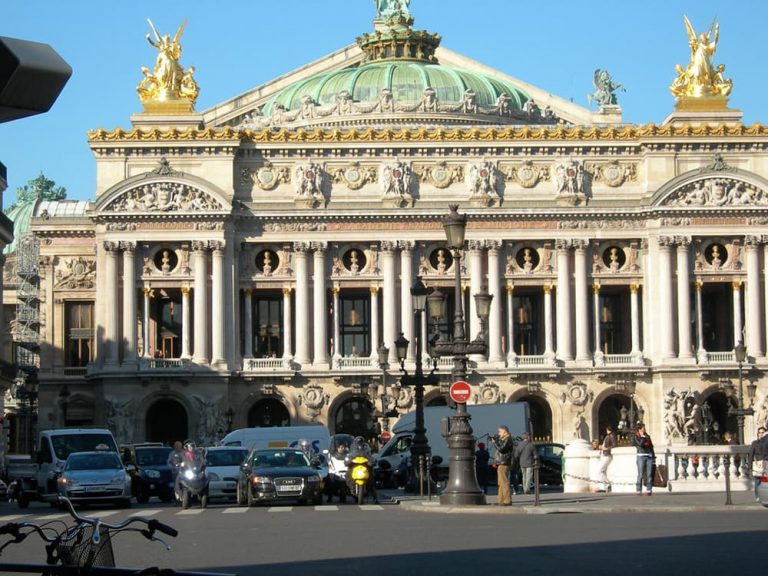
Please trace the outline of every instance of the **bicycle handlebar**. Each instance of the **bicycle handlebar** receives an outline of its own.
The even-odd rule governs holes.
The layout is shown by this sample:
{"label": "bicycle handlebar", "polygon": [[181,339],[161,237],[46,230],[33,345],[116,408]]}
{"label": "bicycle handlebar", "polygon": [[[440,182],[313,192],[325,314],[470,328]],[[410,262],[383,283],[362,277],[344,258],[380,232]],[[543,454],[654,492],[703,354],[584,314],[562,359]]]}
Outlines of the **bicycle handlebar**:
{"label": "bicycle handlebar", "polygon": [[87,524],[95,527],[97,524],[109,530],[121,531],[134,523],[142,523],[148,526],[148,531],[141,532],[150,539],[156,530],[172,537],[176,537],[178,533],[175,529],[154,519],[149,519],[139,516],[133,516],[118,524],[111,524],[103,521],[96,517],[92,518],[81,516],[76,512],[70,500],[62,496],[58,496],[58,502],[65,505],[68,512],[78,524]]}

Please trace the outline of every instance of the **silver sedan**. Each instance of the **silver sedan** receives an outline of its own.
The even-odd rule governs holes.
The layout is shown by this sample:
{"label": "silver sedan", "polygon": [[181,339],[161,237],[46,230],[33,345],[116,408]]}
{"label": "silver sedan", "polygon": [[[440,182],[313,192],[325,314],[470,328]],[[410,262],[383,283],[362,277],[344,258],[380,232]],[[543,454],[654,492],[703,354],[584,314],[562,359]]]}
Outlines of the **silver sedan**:
{"label": "silver sedan", "polygon": [[131,480],[117,453],[110,451],[92,451],[71,453],[66,461],[64,468],[57,482],[59,494],[68,498],[74,503],[115,503],[127,507],[131,506]]}

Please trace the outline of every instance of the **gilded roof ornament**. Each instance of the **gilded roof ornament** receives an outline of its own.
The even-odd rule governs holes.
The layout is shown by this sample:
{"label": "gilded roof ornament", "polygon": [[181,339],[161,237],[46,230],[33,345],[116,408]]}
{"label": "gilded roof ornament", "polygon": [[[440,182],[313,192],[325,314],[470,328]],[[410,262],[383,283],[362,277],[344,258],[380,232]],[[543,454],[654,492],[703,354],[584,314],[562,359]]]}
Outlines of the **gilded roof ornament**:
{"label": "gilded roof ornament", "polygon": [[724,64],[714,65],[713,60],[716,51],[719,38],[719,25],[715,19],[706,33],[697,34],[688,18],[684,15],[684,21],[689,40],[689,46],[691,50],[690,62],[684,69],[679,63],[676,67],[678,76],[670,87],[671,92],[678,98],[678,109],[716,110],[725,108],[730,93],[732,89],[732,80],[723,78],[725,68]]}
{"label": "gilded roof ornament", "polygon": [[146,34],[147,41],[158,51],[154,70],[150,71],[146,66],[141,68],[144,77],[137,87],[137,91],[144,106],[145,112],[154,113],[185,113],[192,112],[199,93],[199,88],[193,77],[195,69],[192,65],[185,70],[179,63],[182,52],[180,40],[187,22],[183,21],[173,38],[166,34],[162,36],[158,33],[151,20],[147,19],[154,37],[154,41],[150,33]]}
{"label": "gilded roof ornament", "polygon": [[409,11],[410,0],[374,0],[377,12],[376,20],[380,20],[390,25],[404,25],[408,26],[412,24],[413,19]]}

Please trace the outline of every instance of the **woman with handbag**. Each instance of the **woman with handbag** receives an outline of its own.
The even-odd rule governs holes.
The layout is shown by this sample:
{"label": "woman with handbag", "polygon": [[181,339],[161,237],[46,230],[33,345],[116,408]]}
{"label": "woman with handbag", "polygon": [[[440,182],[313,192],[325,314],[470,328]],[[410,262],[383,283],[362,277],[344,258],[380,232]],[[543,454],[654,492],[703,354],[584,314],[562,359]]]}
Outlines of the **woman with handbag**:
{"label": "woman with handbag", "polygon": [[636,495],[642,495],[642,486],[643,476],[645,475],[647,495],[651,496],[653,485],[653,466],[655,459],[655,453],[653,444],[649,435],[646,431],[644,423],[638,421],[633,439],[633,444],[637,449],[637,468]]}

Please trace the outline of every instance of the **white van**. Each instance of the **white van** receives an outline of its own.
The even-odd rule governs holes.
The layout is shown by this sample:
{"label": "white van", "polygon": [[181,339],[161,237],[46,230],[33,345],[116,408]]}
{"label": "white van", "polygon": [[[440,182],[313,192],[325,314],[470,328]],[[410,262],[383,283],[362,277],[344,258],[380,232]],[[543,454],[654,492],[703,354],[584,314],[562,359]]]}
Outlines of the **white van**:
{"label": "white van", "polygon": [[250,450],[254,447],[258,449],[271,448],[296,448],[301,440],[308,440],[314,453],[321,453],[329,449],[330,435],[328,429],[321,425],[310,425],[307,426],[265,427],[245,428],[236,430],[229,433],[223,438],[220,444],[224,446],[241,446]]}

